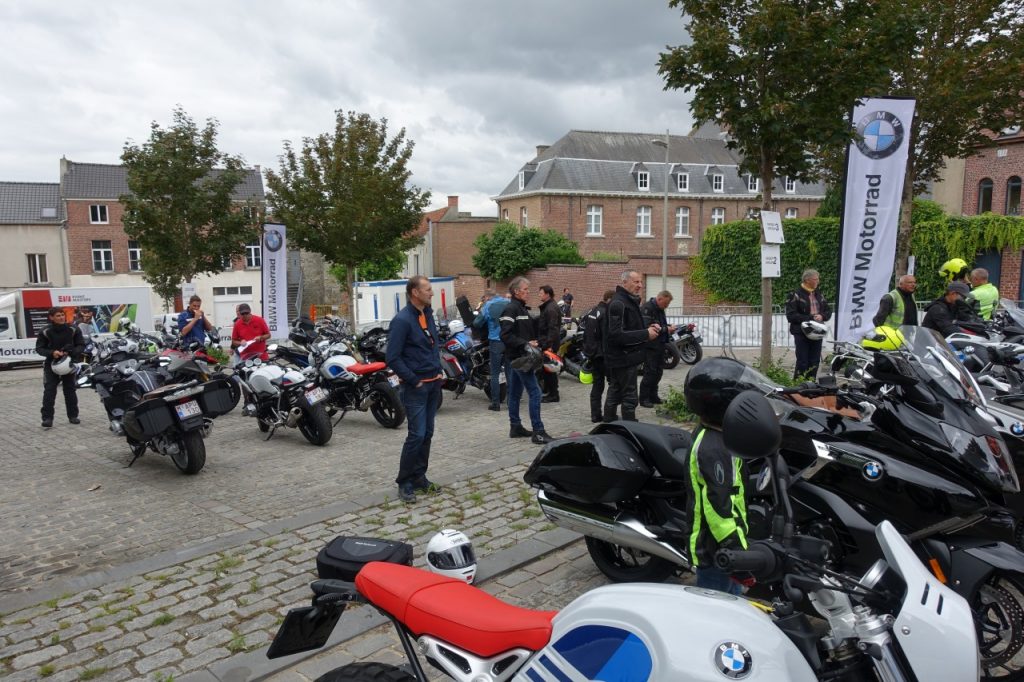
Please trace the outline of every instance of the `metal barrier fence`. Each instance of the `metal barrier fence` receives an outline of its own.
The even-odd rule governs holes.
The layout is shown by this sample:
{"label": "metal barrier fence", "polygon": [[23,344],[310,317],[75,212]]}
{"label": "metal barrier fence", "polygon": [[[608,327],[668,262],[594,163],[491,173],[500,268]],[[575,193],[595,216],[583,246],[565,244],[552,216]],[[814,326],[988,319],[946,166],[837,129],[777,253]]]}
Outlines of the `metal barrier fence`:
{"label": "metal barrier fence", "polygon": [[[726,348],[758,348],[761,344],[761,306],[710,306],[706,307],[666,308],[666,316],[670,324],[695,324],[697,332],[703,339],[703,345]],[[772,306],[772,333],[771,344],[773,348],[792,348],[795,344],[782,306]],[[831,320],[827,324],[834,337],[834,326]]]}

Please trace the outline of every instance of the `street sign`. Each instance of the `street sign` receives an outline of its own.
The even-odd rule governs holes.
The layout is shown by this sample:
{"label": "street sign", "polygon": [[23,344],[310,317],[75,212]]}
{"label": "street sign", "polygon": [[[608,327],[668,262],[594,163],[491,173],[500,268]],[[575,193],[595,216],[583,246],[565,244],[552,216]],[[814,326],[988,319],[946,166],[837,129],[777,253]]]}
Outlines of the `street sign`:
{"label": "street sign", "polygon": [[784,244],[784,239],[781,215],[779,212],[761,210],[760,215],[765,241],[766,244]]}
{"label": "street sign", "polygon": [[762,278],[779,278],[781,275],[781,265],[780,246],[777,244],[766,244],[761,246],[761,274]]}

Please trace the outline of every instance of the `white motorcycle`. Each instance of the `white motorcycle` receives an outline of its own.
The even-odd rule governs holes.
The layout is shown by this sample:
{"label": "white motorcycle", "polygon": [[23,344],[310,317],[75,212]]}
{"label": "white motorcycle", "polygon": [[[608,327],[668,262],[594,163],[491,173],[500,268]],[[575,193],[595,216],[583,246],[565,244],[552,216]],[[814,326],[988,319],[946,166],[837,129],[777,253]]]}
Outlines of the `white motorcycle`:
{"label": "white motorcycle", "polygon": [[[973,616],[966,601],[932,576],[889,522],[882,522],[875,531],[884,555],[860,578],[826,569],[827,543],[817,538],[794,535],[784,477],[769,480],[779,498],[778,536],[740,551],[721,550],[715,560],[721,570],[745,573],[779,587],[781,596],[769,607],[724,593],[692,587],[634,583],[603,586],[579,597],[560,612],[536,611],[511,606],[468,584],[411,567],[380,562],[365,564],[352,583],[324,579],[313,583],[313,606],[290,611],[268,652],[270,659],[322,647],[348,603],[369,603],[393,621],[409,662],[408,669],[379,663],[354,663],[324,674],[319,682],[427,681],[419,655],[458,682],[625,680],[682,680],[709,682],[722,680],[891,682],[976,681],[981,673]],[[764,397],[750,391],[737,397],[726,414],[724,429],[729,450],[748,460],[777,456],[781,435],[774,413]],[[815,628],[797,606],[809,602],[828,628]]]}

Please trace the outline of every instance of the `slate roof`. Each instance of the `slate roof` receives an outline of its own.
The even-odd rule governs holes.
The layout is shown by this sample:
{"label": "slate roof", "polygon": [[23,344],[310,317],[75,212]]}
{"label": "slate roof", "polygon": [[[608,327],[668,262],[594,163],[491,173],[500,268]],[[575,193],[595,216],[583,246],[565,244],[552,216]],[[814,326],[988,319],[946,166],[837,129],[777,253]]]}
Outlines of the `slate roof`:
{"label": "slate roof", "polygon": [[[64,199],[105,199],[116,200],[122,195],[128,193],[125,167],[121,165],[67,162],[67,172],[62,176],[61,191]],[[233,199],[240,201],[252,200],[263,201],[265,196],[260,172],[254,169],[247,169],[244,179],[235,189]]]}
{"label": "slate roof", "polygon": [[26,225],[33,224],[58,225],[63,219],[63,203],[59,197],[59,183],[0,182],[0,224],[15,224]]}
{"label": "slate roof", "polygon": [[[665,187],[665,147],[652,144],[656,140],[664,140],[664,135],[637,133],[618,133],[573,130],[523,166],[526,181],[523,189],[519,190],[517,174],[495,199],[499,200],[515,195],[538,194],[598,194],[663,195]],[[669,196],[702,195],[752,197],[758,194],[747,190],[747,176],[738,174],[740,157],[726,146],[724,140],[685,136],[670,136],[669,161],[670,165]],[[809,184],[797,183],[796,194],[785,194],[784,179],[779,177],[774,186],[778,197],[822,198],[826,189],[822,183]],[[636,169],[649,170],[650,190],[646,191],[637,190]],[[689,173],[689,192],[677,191],[676,179],[679,173]],[[723,174],[724,192],[713,192],[711,183],[713,174]]]}

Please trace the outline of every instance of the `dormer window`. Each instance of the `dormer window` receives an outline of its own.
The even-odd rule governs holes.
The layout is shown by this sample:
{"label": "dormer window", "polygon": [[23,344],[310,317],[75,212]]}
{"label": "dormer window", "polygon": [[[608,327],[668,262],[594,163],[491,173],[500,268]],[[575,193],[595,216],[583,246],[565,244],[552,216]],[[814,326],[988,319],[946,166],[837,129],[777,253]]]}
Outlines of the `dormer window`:
{"label": "dormer window", "polygon": [[785,179],[785,193],[796,193],[796,182],[795,178],[787,177]]}
{"label": "dormer window", "polygon": [[518,174],[518,190],[521,191],[524,189],[526,183],[525,178],[525,171],[521,170]]}
{"label": "dormer window", "polygon": [[649,178],[650,176],[648,171],[637,171],[637,186],[638,190],[643,191],[650,191],[650,185]]}
{"label": "dormer window", "polygon": [[689,192],[689,173],[682,172],[677,175],[677,190],[680,192]]}
{"label": "dormer window", "polygon": [[713,192],[720,193],[724,193],[724,175],[720,174],[712,174],[712,188]]}
{"label": "dormer window", "polygon": [[752,175],[748,175],[748,191],[751,192],[755,192],[755,193],[759,191],[759,179],[757,176],[750,174]]}

